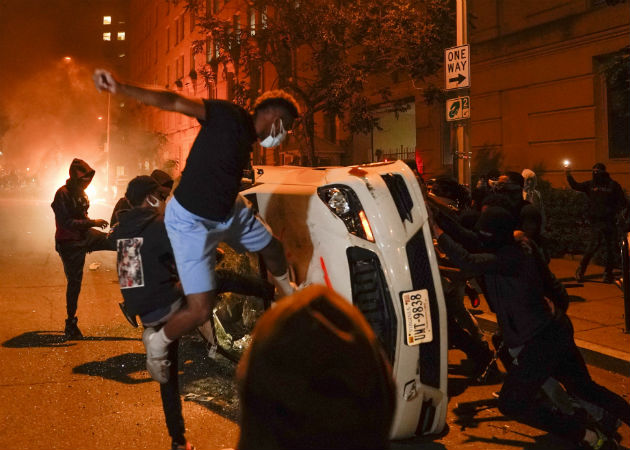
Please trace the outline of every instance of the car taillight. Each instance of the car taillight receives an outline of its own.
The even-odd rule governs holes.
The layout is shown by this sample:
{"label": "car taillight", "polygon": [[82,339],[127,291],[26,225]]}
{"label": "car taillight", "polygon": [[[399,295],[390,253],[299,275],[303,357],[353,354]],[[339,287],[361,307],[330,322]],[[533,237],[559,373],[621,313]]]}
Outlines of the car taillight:
{"label": "car taillight", "polygon": [[335,215],[342,219],[349,232],[363,239],[374,242],[374,237],[369,222],[356,193],[350,187],[343,185],[331,185],[318,188],[318,194],[320,198]]}

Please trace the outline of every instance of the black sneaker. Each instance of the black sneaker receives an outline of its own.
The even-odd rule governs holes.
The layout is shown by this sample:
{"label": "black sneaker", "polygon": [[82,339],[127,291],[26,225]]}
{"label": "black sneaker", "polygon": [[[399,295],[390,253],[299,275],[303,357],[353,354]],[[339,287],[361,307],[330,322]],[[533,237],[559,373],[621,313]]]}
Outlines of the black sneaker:
{"label": "black sneaker", "polygon": [[184,443],[186,444],[181,444],[176,442],[172,442],[171,450],[195,450],[195,447],[189,442]]}
{"label": "black sneaker", "polygon": [[64,334],[68,340],[78,340],[83,338],[83,335],[77,325],[78,319],[75,317],[71,319],[66,319],[65,324]]}
{"label": "black sneaker", "polygon": [[580,283],[584,282],[584,278],[585,270],[580,266],[579,265],[575,272],[575,280]]}

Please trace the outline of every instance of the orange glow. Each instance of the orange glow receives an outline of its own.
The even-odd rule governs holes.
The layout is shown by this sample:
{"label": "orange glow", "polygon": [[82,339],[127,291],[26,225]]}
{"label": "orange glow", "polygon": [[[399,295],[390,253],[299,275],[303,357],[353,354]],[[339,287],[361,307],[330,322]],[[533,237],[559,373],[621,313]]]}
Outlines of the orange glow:
{"label": "orange glow", "polygon": [[69,56],[67,56],[63,58],[65,62],[69,62],[73,59]]}
{"label": "orange glow", "polygon": [[366,235],[367,240],[371,242],[375,242],[373,234],[368,220],[363,210],[361,210],[360,212],[359,210],[359,215],[363,229]]}
{"label": "orange glow", "polygon": [[103,116],[98,116],[97,118],[98,120],[102,120],[103,118]]}

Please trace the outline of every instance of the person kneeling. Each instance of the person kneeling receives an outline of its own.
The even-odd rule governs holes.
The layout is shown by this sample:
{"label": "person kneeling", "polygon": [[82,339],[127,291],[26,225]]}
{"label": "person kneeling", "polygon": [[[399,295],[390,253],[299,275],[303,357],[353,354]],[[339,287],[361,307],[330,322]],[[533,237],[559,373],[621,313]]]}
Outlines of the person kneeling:
{"label": "person kneeling", "polygon": [[[126,307],[132,315],[139,315],[145,330],[142,338],[146,348],[146,336],[162,328],[169,318],[184,305],[185,299],[178,281],[173,254],[164,223],[164,204],[158,193],[159,185],[151,176],[138,176],[130,181],[125,196],[131,205],[131,209],[119,212],[119,223],[113,231],[110,237],[116,244],[119,283]],[[172,450],[190,450],[194,447],[186,441],[178,379],[178,354],[179,340],[175,340],[167,345],[167,353],[162,369],[169,375],[160,386],[161,399],[169,434],[172,440]]]}

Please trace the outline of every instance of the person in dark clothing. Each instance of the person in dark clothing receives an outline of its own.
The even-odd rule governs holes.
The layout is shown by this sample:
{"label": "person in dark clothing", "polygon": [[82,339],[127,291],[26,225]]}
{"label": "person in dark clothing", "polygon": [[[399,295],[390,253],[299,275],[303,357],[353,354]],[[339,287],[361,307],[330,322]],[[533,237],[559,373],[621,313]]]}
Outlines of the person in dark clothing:
{"label": "person in dark clothing", "polygon": [[[150,176],[155,179],[159,186],[156,194],[160,200],[165,201],[169,196],[173,187],[174,181],[170,175],[163,171],[158,169],[155,169]],[[131,209],[131,206],[127,198],[123,195],[118,201],[114,207],[110,221],[110,227],[114,227],[118,222],[118,213],[121,211]]]}
{"label": "person in dark clothing", "polygon": [[[160,328],[184,303],[183,293],[178,283],[174,259],[164,224],[163,211],[163,203],[157,181],[149,176],[139,176],[130,181],[125,196],[132,208],[119,211],[119,222],[112,232],[110,237],[117,245],[117,266],[120,288],[128,311],[134,315],[139,315],[144,327]],[[170,373],[169,382],[160,385],[160,393],[168,431],[172,441],[172,450],[189,450],[193,447],[186,441],[178,378],[178,354],[179,340],[175,340],[168,345],[167,362]]]}
{"label": "person in dark clothing", "polygon": [[[542,406],[534,399],[550,376],[561,382],[569,394],[586,400],[603,408],[626,423],[630,423],[630,406],[622,398],[594,382],[574,341],[572,324],[565,312],[568,305],[568,297],[564,289],[551,273],[531,241],[525,246],[513,239],[514,218],[506,209],[490,206],[482,214],[477,225],[479,235],[460,228],[452,239],[432,218],[431,223],[441,249],[462,269],[483,276],[487,299],[495,311],[505,344],[516,359],[508,371],[499,398],[499,408],[501,412],[533,426],[595,449],[617,448],[614,439],[595,427],[569,416]],[[481,249],[485,249],[484,253],[470,253]]]}
{"label": "person in dark clothing", "polygon": [[565,170],[567,180],[571,188],[577,191],[585,193],[587,198],[586,219],[591,223],[591,237],[582,259],[575,273],[575,277],[578,282],[584,281],[584,275],[589,262],[602,242],[605,248],[605,270],[603,280],[606,284],[614,281],[613,275],[614,253],[618,247],[616,220],[617,214],[626,207],[626,201],[622,188],[616,181],[612,180],[606,169],[605,165],[597,162],[592,169],[592,179],[584,182],[576,182],[567,166]]}
{"label": "person in dark clothing", "polygon": [[115,94],[122,94],[163,110],[181,113],[197,119],[201,127],[190,151],[180,182],[167,206],[165,221],[187,302],[182,314],[175,315],[163,328],[147,338],[150,356],[147,360],[150,373],[157,380],[164,383],[168,376],[165,363],[167,346],[170,342],[206,322],[217,301],[217,287],[215,275],[215,250],[221,241],[240,251],[250,251],[261,255],[281,296],[289,295],[297,288],[290,278],[283,246],[253,209],[251,203],[239,194],[243,173],[249,162],[253,144],[258,141],[262,147],[274,148],[283,141],[299,115],[299,106],[292,96],[281,90],[265,92],[256,100],[252,113],[231,102],[184,97],[173,92],[143,87],[117,81],[111,73],[98,68],[92,75],[96,88]]}
{"label": "person in dark clothing", "polygon": [[64,333],[69,339],[80,339],[83,335],[78,327],[76,315],[83,274],[86,253],[101,250],[115,250],[111,242],[107,240],[107,234],[92,228],[95,227],[104,228],[108,226],[108,222],[102,219],[90,219],[88,215],[89,201],[85,190],[92,180],[95,172],[85,161],[75,158],[71,163],[69,171],[70,176],[65,185],[58,189],[51,205],[55,215],[56,230],[55,237],[55,247],[61,258],[67,282],[66,295],[66,302],[67,316]]}

